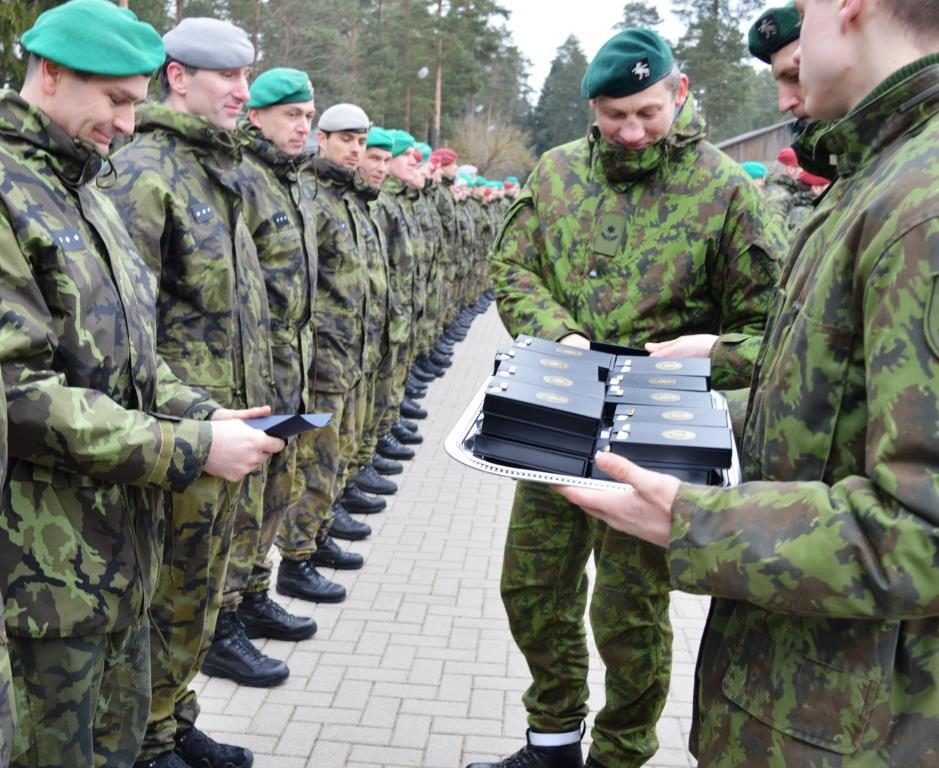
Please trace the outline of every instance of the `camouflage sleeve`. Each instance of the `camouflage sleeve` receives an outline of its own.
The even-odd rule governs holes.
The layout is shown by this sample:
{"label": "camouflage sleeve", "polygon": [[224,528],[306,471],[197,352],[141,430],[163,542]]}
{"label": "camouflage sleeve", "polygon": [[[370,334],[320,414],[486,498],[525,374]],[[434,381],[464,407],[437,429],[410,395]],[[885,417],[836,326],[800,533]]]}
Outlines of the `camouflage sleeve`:
{"label": "camouflage sleeve", "polygon": [[219,403],[212,399],[205,390],[183,383],[162,358],[158,356],[157,369],[156,398],[156,408],[158,412],[178,417],[199,420],[209,420],[213,413],[223,407]]}
{"label": "camouflage sleeve", "polygon": [[[939,218],[906,233],[901,242],[883,253],[865,286],[863,306],[863,347],[867,408],[863,474],[849,475],[829,486],[820,482],[752,482],[728,490],[682,485],[675,503],[669,555],[672,585],[677,589],[750,602],[776,612],[847,618],[897,619],[939,615],[939,582],[934,573],[939,554],[939,447],[935,435],[939,417]],[[813,424],[800,427],[813,432]]]}
{"label": "camouflage sleeve", "polygon": [[117,209],[135,245],[158,285],[162,274],[163,250],[169,215],[169,191],[165,186],[165,182],[154,172],[149,170],[137,173],[126,171],[118,174],[118,184],[108,189],[108,195]]}
{"label": "camouflage sleeve", "polygon": [[779,226],[761,210],[761,200],[758,190],[741,187],[733,196],[727,215],[728,222],[719,245],[717,262],[711,273],[722,311],[721,334],[711,352],[714,387],[731,389],[748,386],[761,344],[768,314],[775,296],[780,272],[779,264],[786,252],[786,243]]}
{"label": "camouflage sleeve", "polygon": [[558,340],[569,333],[587,334],[565,307],[560,304],[549,287],[550,278],[546,273],[544,261],[545,252],[542,229],[530,190],[526,189],[516,200],[506,215],[489,256],[491,276],[500,315],[507,329],[512,336],[522,333]]}
{"label": "camouflage sleeve", "polygon": [[64,374],[55,369],[61,352],[49,309],[7,220],[0,218],[0,362],[8,403],[11,457],[111,482],[135,485],[156,485],[175,491],[184,489],[201,473],[211,445],[211,426],[190,420],[174,422],[156,419],[142,412],[125,408],[98,390],[70,386]]}

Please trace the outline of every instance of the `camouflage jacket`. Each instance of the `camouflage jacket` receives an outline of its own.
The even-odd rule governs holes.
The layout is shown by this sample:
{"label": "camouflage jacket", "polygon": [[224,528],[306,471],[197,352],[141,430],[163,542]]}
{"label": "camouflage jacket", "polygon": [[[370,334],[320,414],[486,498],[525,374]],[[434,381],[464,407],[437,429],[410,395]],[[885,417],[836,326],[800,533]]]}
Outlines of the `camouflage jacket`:
{"label": "camouflage jacket", "polygon": [[316,290],[317,268],[316,222],[313,207],[316,185],[309,156],[291,157],[281,152],[252,125],[246,124],[243,131],[248,144],[235,181],[244,201],[243,216],[256,248],[266,284],[271,326],[271,349],[274,377],[275,397],[271,405],[276,412],[295,412],[308,410],[309,380],[314,364],[312,306]]}
{"label": "camouflage jacket", "polygon": [[414,318],[422,318],[424,313],[429,279],[429,268],[433,259],[433,241],[425,236],[425,229],[421,222],[421,210],[422,202],[420,190],[409,186],[405,186],[397,198],[401,203],[410,228],[415,233],[412,241],[414,257],[414,285],[413,302]]}
{"label": "camouflage jacket", "polygon": [[384,233],[374,220],[371,205],[377,200],[379,192],[364,181],[358,172],[353,177],[353,185],[349,196],[350,208],[359,245],[366,259],[369,289],[368,294],[368,312],[365,329],[365,347],[363,359],[363,369],[366,373],[375,371],[388,351],[389,293],[389,262]]}
{"label": "camouflage jacket", "polygon": [[445,179],[438,184],[434,184],[429,189],[428,194],[435,206],[440,224],[441,260],[445,265],[451,265],[457,262],[457,251],[459,239],[456,217],[456,204],[450,190],[453,180]]}
{"label": "camouflage jacket", "polygon": [[242,152],[234,134],[212,128],[204,119],[175,111],[162,104],[149,104],[139,109],[137,133],[133,141],[114,155],[119,181],[109,191],[137,245],[158,282],[156,321],[158,350],[183,381],[204,387],[228,408],[270,403],[274,391],[270,344],[270,322],[265,285],[256,250],[242,215],[242,199],[233,181]]}
{"label": "camouflage jacket", "polygon": [[405,185],[397,179],[389,178],[383,183],[381,193],[373,204],[374,219],[382,231],[387,250],[389,269],[389,340],[393,345],[407,342],[414,311],[413,305],[415,276],[413,239],[419,234],[406,214],[402,201]]}
{"label": "camouflage jacket", "polygon": [[669,560],[674,588],[717,596],[699,658],[694,750],[708,766],[864,768],[871,766],[931,766],[939,764],[939,580],[935,577],[939,554],[939,55],[897,71],[820,140],[826,155],[836,156],[839,176],[795,242],[754,377],[741,451],[745,482],[734,490],[681,486],[675,505]]}
{"label": "camouflage jacket", "polygon": [[153,418],[152,411],[203,419],[218,407],[201,391],[182,385],[157,355],[152,327],[154,283],[111,203],[93,182],[102,160],[76,143],[45,115],[10,92],[0,93],[0,361],[8,405],[10,466],[0,509],[0,589],[6,601],[6,621],[10,634],[47,637],[100,634],[131,626],[140,620],[151,596],[160,559],[163,489],[181,491],[201,474],[211,443],[211,426],[197,421]]}
{"label": "camouflage jacket", "polygon": [[712,351],[715,387],[728,388],[748,385],[778,277],[778,263],[786,249],[778,228],[764,213],[759,190],[734,162],[703,140],[704,125],[689,98],[665,141],[665,157],[655,156],[647,168],[621,183],[611,183],[601,162],[604,141],[595,128],[587,138],[551,150],[543,156],[508,214],[491,256],[493,281],[503,319],[512,335],[522,332],[558,339],[572,332],[592,339],[635,346],[694,333],[721,334]]}
{"label": "camouflage jacket", "polygon": [[327,392],[344,392],[353,389],[362,375],[365,344],[365,325],[368,314],[369,292],[368,266],[359,242],[359,237],[350,209],[355,173],[318,157],[313,163],[319,180],[319,190],[314,203],[317,217],[318,267],[318,283],[314,312],[316,369],[313,385],[314,389]]}
{"label": "camouflage jacket", "polygon": [[811,213],[814,207],[815,199],[808,185],[783,173],[774,173],[769,176],[763,189],[763,193],[769,213],[774,216],[787,236],[791,240]]}
{"label": "camouflage jacket", "polygon": [[422,238],[425,243],[425,259],[423,272],[429,284],[439,279],[439,273],[442,263],[441,253],[443,248],[442,227],[436,204],[432,196],[433,185],[429,183],[413,198],[413,209],[422,233]]}
{"label": "camouflage jacket", "polygon": [[492,244],[493,233],[491,229],[490,221],[481,202],[471,195],[465,202],[473,222],[474,236],[474,245],[471,262],[476,263],[485,259]]}
{"label": "camouflage jacket", "polygon": [[468,201],[457,203],[455,209],[458,235],[457,240],[458,257],[457,274],[461,278],[470,273],[475,262],[474,255],[474,250],[476,246],[476,224]]}

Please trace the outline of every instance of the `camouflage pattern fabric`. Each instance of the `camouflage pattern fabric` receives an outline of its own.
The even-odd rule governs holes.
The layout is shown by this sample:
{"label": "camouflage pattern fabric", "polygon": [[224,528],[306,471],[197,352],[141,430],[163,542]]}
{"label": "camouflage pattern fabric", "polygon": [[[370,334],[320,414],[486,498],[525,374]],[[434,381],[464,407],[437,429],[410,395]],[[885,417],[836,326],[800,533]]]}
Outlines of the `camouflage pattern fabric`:
{"label": "camouflage pattern fabric", "polygon": [[442,179],[440,183],[432,185],[429,190],[429,196],[436,208],[440,225],[441,248],[440,255],[441,268],[440,309],[438,320],[438,334],[454,320],[459,309],[454,300],[457,272],[459,236],[456,215],[456,205],[450,189],[453,181],[449,179]]}
{"label": "camouflage pattern fabric", "polygon": [[783,173],[769,175],[763,190],[768,210],[775,218],[790,242],[798,232],[805,220],[813,212],[815,199],[808,185]]}
{"label": "camouflage pattern fabric", "polygon": [[[248,144],[236,181],[244,199],[243,214],[255,244],[267,291],[271,320],[271,348],[274,376],[274,397],[271,403],[274,413],[307,412],[310,400],[310,377],[314,370],[312,306],[316,291],[317,269],[317,232],[313,203],[317,190],[310,157],[288,157],[248,122],[242,126]],[[245,519],[233,548],[233,555],[252,565],[241,572],[243,588],[253,592],[267,591],[272,567],[268,555],[288,509],[299,497],[303,479],[297,475],[297,441],[290,441],[286,449],[270,460],[264,485],[263,518],[257,528],[254,519]],[[240,584],[228,584],[236,591]]]}
{"label": "camouflage pattern fabric", "polygon": [[351,391],[356,385],[364,368],[366,318],[369,314],[369,278],[364,254],[360,248],[350,208],[355,173],[318,157],[313,164],[319,180],[319,190],[314,202],[318,232],[318,279],[314,313],[316,370],[312,388],[317,391],[339,393]]}
{"label": "camouflage pattern fabric", "polygon": [[328,526],[332,519],[332,506],[343,487],[340,483],[346,477],[348,459],[356,450],[356,396],[360,391],[358,387],[347,393],[313,392],[313,405],[314,412],[332,414],[331,422],[324,428],[304,433],[297,438],[297,468],[305,480],[297,501],[289,507],[275,540],[276,545],[285,559],[296,560],[308,559],[316,550],[316,535],[320,529]]}
{"label": "camouflage pattern fabric", "polygon": [[[0,766],[8,766],[10,758],[15,720],[15,705],[12,684],[12,675],[7,647],[7,638],[3,615],[2,595],[0,595]],[[0,489],[5,487],[7,463],[7,428],[6,403],[4,389],[0,385]]]}
{"label": "camouflage pattern fabric", "polygon": [[10,768],[92,768],[133,765],[146,724],[150,697],[150,664],[147,620],[145,616],[140,623],[127,628],[97,635],[41,638],[10,637],[10,648],[18,717]]}
{"label": "camouflage pattern fabric", "polygon": [[707,766],[866,768],[870,766],[931,766],[939,763],[939,703],[934,682],[939,678],[939,593],[935,576],[939,500],[939,226],[939,56],[933,55],[897,72],[817,140],[819,153],[836,158],[839,176],[797,238],[756,369],[741,452],[745,482],[736,489],[710,490],[682,485],[673,508],[672,540],[668,556],[673,587],[716,596],[699,659],[692,749]]}
{"label": "camouflage pattern fabric", "polygon": [[444,268],[442,252],[443,248],[441,223],[436,205],[431,195],[432,186],[429,181],[414,200],[413,209],[421,229],[423,239],[426,245],[425,256],[426,260],[426,287],[424,311],[417,325],[417,354],[429,354],[437,335],[437,326],[441,311],[442,294],[441,290]]}
{"label": "camouflage pattern fabric", "polygon": [[153,329],[146,321],[153,313],[154,283],[112,205],[93,183],[101,160],[78,146],[64,131],[10,91],[0,94],[0,359],[8,407],[10,464],[0,519],[0,589],[5,598],[7,633],[23,637],[61,637],[99,635],[136,627],[143,618],[156,582],[160,551],[163,489],[182,491],[200,475],[211,443],[211,425],[191,420],[156,419],[149,411],[204,418],[218,407],[204,392],[182,385],[156,353]]}
{"label": "camouflage pattern fabric", "polygon": [[174,494],[168,506],[162,564],[158,586],[151,608],[150,652],[152,671],[152,700],[146,734],[140,749],[139,759],[151,759],[173,749],[175,733],[188,724],[177,719],[176,711],[195,707],[195,694],[189,688],[212,641],[222,600],[222,588],[229,557],[228,553],[239,495],[244,492],[244,483],[231,484],[205,475],[182,494]]}
{"label": "camouflage pattern fabric", "polygon": [[[136,138],[113,157],[120,178],[110,191],[159,285],[156,317],[158,348],[182,380],[201,385],[225,407],[237,408],[270,403],[274,392],[269,310],[263,272],[242,212],[242,198],[237,185],[241,148],[233,134],[213,128],[202,118],[177,112],[159,103],[139,108]],[[217,617],[216,596],[225,581],[222,610],[234,610],[251,575],[258,546],[263,509],[263,471],[244,477],[234,508],[218,503],[218,486],[173,496],[170,517],[174,541],[198,540],[203,549],[179,571],[167,566],[160,573],[159,603],[154,603],[153,690],[159,698],[148,727],[147,747],[151,754],[171,748],[171,730],[185,724],[174,719],[173,711],[195,695],[187,689],[211,641]],[[163,649],[159,637],[165,632],[170,645]]]}
{"label": "camouflage pattern fabric", "polygon": [[[704,126],[691,103],[686,103],[664,144],[602,164],[600,158],[611,151],[595,130],[589,138],[546,152],[508,215],[490,257],[500,313],[511,335],[524,332],[556,339],[574,331],[590,338],[631,345],[696,332],[723,333],[714,356],[716,383],[748,382],[750,351],[756,349],[776,287],[778,255],[784,250],[779,234],[762,214],[759,191],[733,161],[702,140]],[[586,711],[587,654],[582,625],[586,586],[583,574],[590,551],[595,553],[598,574],[590,613],[595,637],[606,666],[606,706],[596,715],[591,756],[608,768],[641,765],[656,751],[655,725],[667,695],[671,648],[668,618],[668,583],[663,552],[630,537],[608,535],[603,525],[588,526],[585,513],[549,491],[519,483],[506,540],[501,590],[513,635],[530,666],[534,682],[524,697],[531,728],[540,732],[577,730]],[[550,621],[531,618],[547,604],[557,608]]]}

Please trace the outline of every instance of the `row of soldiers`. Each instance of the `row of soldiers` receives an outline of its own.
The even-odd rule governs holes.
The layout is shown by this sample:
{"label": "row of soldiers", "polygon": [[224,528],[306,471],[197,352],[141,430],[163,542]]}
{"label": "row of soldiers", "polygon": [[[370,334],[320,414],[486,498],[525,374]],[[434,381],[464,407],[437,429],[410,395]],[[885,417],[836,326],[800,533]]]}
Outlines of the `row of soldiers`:
{"label": "row of soldiers", "polygon": [[[449,364],[455,346],[490,300],[485,253],[518,182],[487,183],[446,148],[431,153],[406,132],[373,127],[361,107],[337,104],[318,117],[315,157],[308,149],[316,114],[311,80],[297,69],[273,69],[246,84],[256,53],[244,31],[220,20],[190,17],[164,36],[108,0],[72,0],[42,14],[20,42],[30,58],[23,90],[0,92],[0,354],[9,421],[9,463],[0,510],[0,580],[9,650],[0,671],[0,764],[26,767],[248,768],[254,761],[249,749],[216,743],[194,725],[200,709],[190,684],[198,670],[254,686],[276,685],[290,674],[285,662],[263,655],[252,638],[307,639],[317,631],[313,619],[289,614],[270,598],[273,545],[280,551],[276,591],[315,602],[340,602],[346,591],[316,568],[360,569],[364,559],[334,541],[365,539],[372,529],[349,513],[377,513],[420,437],[415,420],[428,415],[417,401]],[[286,442],[244,423],[273,414],[329,413],[330,423]],[[158,70],[161,98],[138,107]],[[114,137],[132,136],[131,141],[109,156]]]}

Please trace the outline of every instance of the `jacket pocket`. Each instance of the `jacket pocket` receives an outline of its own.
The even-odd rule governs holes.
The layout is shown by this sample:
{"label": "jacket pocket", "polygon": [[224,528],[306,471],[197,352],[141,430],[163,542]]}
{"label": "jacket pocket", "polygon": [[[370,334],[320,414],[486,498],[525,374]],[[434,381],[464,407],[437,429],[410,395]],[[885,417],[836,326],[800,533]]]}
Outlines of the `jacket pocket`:
{"label": "jacket pocket", "polygon": [[742,635],[733,660],[723,679],[722,688],[724,695],[755,719],[799,741],[842,755],[852,754],[857,750],[871,714],[879,684],[879,677],[841,669],[805,655],[786,643],[775,641],[766,634],[750,630]]}

